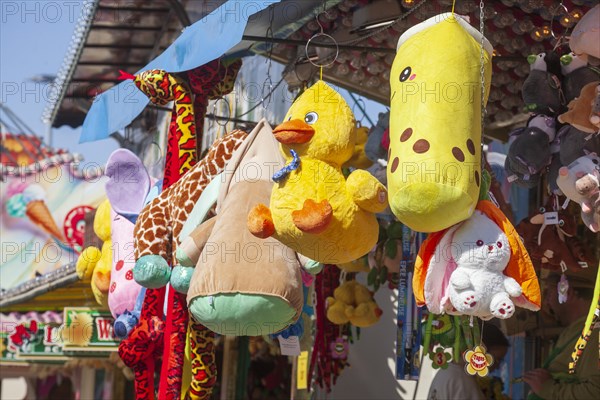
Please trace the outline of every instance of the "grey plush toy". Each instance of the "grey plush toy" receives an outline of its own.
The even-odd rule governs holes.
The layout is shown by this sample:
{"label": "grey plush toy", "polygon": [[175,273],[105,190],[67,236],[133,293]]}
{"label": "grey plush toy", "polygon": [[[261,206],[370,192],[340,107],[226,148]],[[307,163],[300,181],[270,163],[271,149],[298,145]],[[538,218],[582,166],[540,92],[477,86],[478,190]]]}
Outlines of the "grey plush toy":
{"label": "grey plush toy", "polygon": [[573,53],[569,53],[560,57],[561,71],[563,76],[562,83],[562,88],[565,99],[565,104],[567,104],[574,99],[579,96],[582,88],[589,83],[600,79],[600,74],[587,66],[587,64],[584,60]]}
{"label": "grey plush toy", "polygon": [[551,154],[550,143],[555,139],[555,122],[554,118],[543,115],[537,115],[528,122],[527,127],[516,130],[511,133],[512,142],[509,148],[507,156],[509,168],[513,171],[523,175],[532,175],[539,174],[551,162]]}
{"label": "grey plush toy", "polygon": [[368,158],[375,163],[380,159],[387,160],[387,154],[388,150],[381,145],[385,130],[389,128],[389,111],[385,113],[379,113],[378,117],[378,121],[376,125],[372,127],[365,145],[365,153]]}
{"label": "grey plush toy", "polygon": [[558,56],[553,52],[549,53],[541,53],[537,55],[530,55],[527,59],[530,65],[530,73],[523,83],[522,90],[522,97],[526,106],[527,110],[539,114],[544,113],[550,115],[559,112],[563,107],[560,97],[561,77],[560,62]]}

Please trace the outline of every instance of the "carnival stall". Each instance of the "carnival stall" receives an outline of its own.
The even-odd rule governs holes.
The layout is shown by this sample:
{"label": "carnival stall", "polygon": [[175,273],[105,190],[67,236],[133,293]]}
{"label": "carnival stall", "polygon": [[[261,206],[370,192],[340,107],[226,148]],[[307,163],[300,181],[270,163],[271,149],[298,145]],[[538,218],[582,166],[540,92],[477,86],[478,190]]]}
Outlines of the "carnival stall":
{"label": "carnival stall", "polygon": [[[123,145],[110,155],[103,170],[74,179],[71,155],[52,151],[22,135],[3,135],[2,230],[2,305],[12,311],[51,311],[31,318],[8,313],[2,341],[2,363],[34,359],[38,347],[50,348],[52,363],[65,365],[86,355],[133,380],[135,399],[376,398],[430,398],[447,394],[438,381],[455,367],[472,382],[474,393],[489,398],[547,398],[550,390],[562,396],[596,395],[600,370],[594,369],[599,297],[600,166],[600,6],[597,1],[514,1],[388,0],[156,2],[151,7],[135,0],[125,6],[97,0],[82,19],[73,52],[58,78],[58,93],[45,115],[51,124],[82,126],[81,142],[113,137]],[[486,340],[495,328],[504,339],[505,365]],[[86,286],[86,300],[71,305],[67,297],[76,285]],[[364,98],[385,105],[377,115],[370,115]],[[52,247],[64,255],[52,261],[45,255]],[[59,175],[55,183],[38,176],[52,172]],[[548,376],[542,379],[528,372],[540,367]],[[127,14],[127,18],[106,18],[110,12]],[[51,307],[41,303],[50,296],[56,300]],[[149,149],[159,149],[152,163]],[[566,339],[563,329],[576,334]]]}

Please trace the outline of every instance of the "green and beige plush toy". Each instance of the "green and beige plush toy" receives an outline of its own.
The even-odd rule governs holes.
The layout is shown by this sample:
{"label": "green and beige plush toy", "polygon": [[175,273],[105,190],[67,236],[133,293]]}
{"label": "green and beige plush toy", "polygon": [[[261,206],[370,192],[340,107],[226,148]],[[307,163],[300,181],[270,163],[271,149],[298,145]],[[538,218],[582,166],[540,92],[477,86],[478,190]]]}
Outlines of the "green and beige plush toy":
{"label": "green and beige plush toy", "polygon": [[[272,191],[271,169],[283,167],[284,160],[277,150],[277,145],[270,126],[263,119],[234,153],[221,176],[215,178],[211,185],[218,184],[218,195],[211,200],[206,197],[200,199],[199,203],[205,203],[207,211],[216,200],[216,216],[207,220],[192,231],[187,238],[183,238],[177,256],[182,267],[195,267],[192,271],[181,274],[183,278],[191,276],[187,297],[190,314],[194,319],[213,331],[222,334],[241,336],[256,336],[279,332],[299,319],[303,305],[303,289],[301,271],[303,267],[312,273],[319,272],[321,265],[301,256],[274,238],[260,239],[254,236],[246,229],[240,229],[239,222],[245,220],[251,208],[259,201],[267,202]],[[173,286],[185,288],[185,284],[175,284],[172,277]],[[212,191],[213,186],[209,186],[203,195]]]}

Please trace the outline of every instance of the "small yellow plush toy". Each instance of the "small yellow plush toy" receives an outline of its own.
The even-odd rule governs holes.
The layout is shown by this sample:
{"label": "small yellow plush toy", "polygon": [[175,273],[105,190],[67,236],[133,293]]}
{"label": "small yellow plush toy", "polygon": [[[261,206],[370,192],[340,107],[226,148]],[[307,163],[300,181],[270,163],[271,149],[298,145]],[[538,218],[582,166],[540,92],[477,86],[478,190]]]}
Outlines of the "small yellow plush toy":
{"label": "small yellow plush toy", "polygon": [[390,208],[401,222],[417,232],[433,232],[445,229],[470,217],[477,203],[481,184],[481,158],[482,60],[484,69],[485,95],[483,103],[487,101],[491,79],[491,62],[492,46],[478,31],[458,15],[448,13],[435,16],[407,30],[399,39],[397,51],[391,70],[390,142],[387,174]]}
{"label": "small yellow plush toy", "polygon": [[379,321],[382,311],[377,305],[373,299],[372,293],[364,286],[354,280],[351,280],[334,289],[334,297],[327,297],[327,318],[334,324],[341,325],[349,322],[353,325],[360,327],[367,327],[372,325]]}
{"label": "small yellow plush toy", "polygon": [[349,273],[366,272],[370,271],[368,260],[368,256],[366,255],[350,262],[336,265],[338,268]]}
{"label": "small yellow plush toy", "polygon": [[281,150],[286,159],[286,166],[273,175],[275,183],[271,194],[270,207],[260,203],[252,209],[248,217],[248,228],[255,236],[263,238],[272,236],[299,253],[317,262],[335,264],[350,262],[366,254],[376,244],[379,229],[375,214],[387,208],[387,192],[385,187],[366,170],[354,170],[346,180],[340,167],[352,157],[356,143],[355,121],[351,109],[339,93],[322,81],[318,81],[301,95],[293,104],[285,117],[285,121],[272,131],[281,145]]}
{"label": "small yellow plush toy", "polygon": [[362,169],[366,169],[370,167],[373,163],[367,156],[365,152],[365,147],[368,137],[369,128],[361,126],[356,128],[356,143],[352,157],[342,167],[351,168]]}
{"label": "small yellow plush toy", "polygon": [[91,285],[92,291],[97,302],[104,307],[108,307],[108,295],[110,282],[112,262],[111,217],[111,207],[109,201],[105,200],[98,206],[94,220],[93,228],[99,239],[103,241],[102,250],[92,246],[85,248],[78,258],[76,265],[76,270],[80,279],[91,279]]}

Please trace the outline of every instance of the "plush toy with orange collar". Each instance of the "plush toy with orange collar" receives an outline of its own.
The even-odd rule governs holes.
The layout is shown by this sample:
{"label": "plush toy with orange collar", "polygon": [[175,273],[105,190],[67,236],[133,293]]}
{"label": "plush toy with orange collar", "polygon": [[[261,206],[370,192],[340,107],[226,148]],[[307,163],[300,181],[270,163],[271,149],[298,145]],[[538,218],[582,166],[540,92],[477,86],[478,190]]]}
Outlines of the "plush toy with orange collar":
{"label": "plush toy with orange collar", "polygon": [[486,320],[494,317],[505,319],[512,316],[517,306],[535,311],[539,310],[541,297],[538,281],[530,258],[515,229],[503,213],[489,200],[481,200],[472,217],[443,231],[432,233],[422,245],[416,261],[413,282],[414,293],[418,305],[427,305],[429,311],[435,314],[445,313],[476,316]]}

